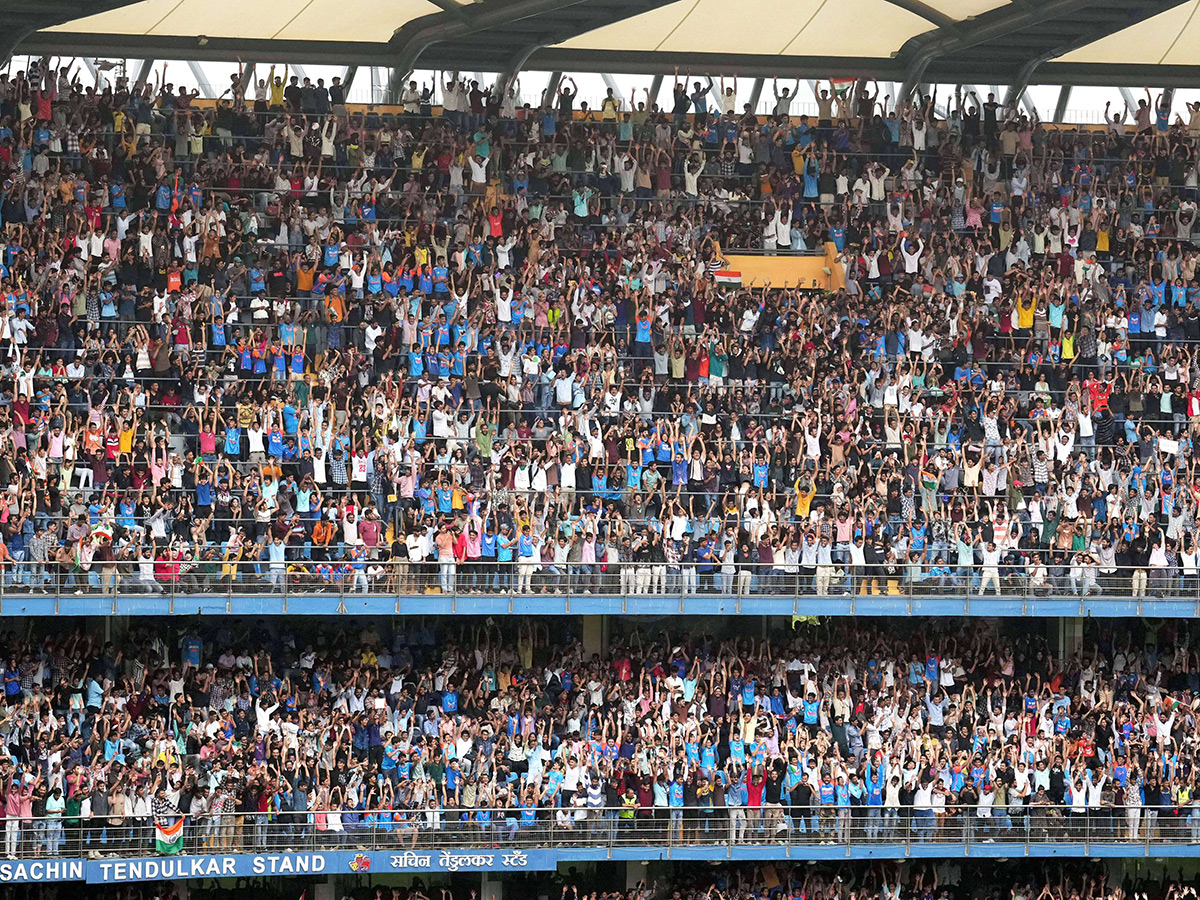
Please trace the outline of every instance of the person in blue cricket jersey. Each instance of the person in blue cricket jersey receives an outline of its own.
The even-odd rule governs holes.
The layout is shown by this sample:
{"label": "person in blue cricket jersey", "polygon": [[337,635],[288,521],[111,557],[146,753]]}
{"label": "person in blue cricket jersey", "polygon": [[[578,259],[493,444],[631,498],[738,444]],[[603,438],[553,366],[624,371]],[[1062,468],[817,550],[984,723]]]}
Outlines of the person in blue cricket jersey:
{"label": "person in blue cricket jersey", "polygon": [[667,784],[669,825],[668,826],[668,841],[675,840],[678,844],[683,844],[683,831],[685,796],[684,780],[686,777],[687,765],[678,764],[672,770]]}
{"label": "person in blue cricket jersey", "polygon": [[450,290],[449,278],[450,278],[448,266],[444,257],[440,257],[432,269],[432,285],[433,293],[438,294],[448,294]]}
{"label": "person in blue cricket jersey", "polygon": [[836,785],[827,772],[821,778],[818,784],[817,796],[820,804],[819,823],[819,831],[823,839],[829,839],[833,836],[837,813],[837,802]]}
{"label": "person in blue cricket jersey", "polygon": [[234,459],[242,459],[242,429],[235,424],[230,422],[225,422],[225,429],[224,454]]}

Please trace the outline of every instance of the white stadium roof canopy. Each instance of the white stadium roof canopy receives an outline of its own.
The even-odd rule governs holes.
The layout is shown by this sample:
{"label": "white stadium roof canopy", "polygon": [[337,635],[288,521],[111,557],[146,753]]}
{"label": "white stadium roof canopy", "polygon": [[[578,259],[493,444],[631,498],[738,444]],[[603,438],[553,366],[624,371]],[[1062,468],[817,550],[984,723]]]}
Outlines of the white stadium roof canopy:
{"label": "white stadium roof canopy", "polygon": [[915,84],[927,82],[1025,85],[1029,83],[1200,86],[1200,65],[1193,54],[1200,34],[1200,0],[474,0],[76,0],[0,0],[0,51],[26,54],[384,66],[403,74],[414,67],[505,72],[523,69],[669,75],[675,70],[759,77],[861,77]]}

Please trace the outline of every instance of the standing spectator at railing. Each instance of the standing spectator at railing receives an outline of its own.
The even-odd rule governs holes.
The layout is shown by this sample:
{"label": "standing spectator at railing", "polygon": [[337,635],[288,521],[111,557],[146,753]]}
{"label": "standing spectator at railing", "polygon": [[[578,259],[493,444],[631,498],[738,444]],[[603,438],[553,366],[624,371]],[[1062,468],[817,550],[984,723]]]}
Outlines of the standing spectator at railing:
{"label": "standing spectator at railing", "polygon": [[35,840],[32,818],[32,800],[34,793],[42,783],[42,775],[33,775],[28,766],[23,766],[13,772],[12,779],[5,789],[5,854],[11,859],[17,858],[18,851],[24,851],[33,847]]}
{"label": "standing spectator at railing", "polygon": [[66,804],[61,785],[54,785],[45,799],[44,804],[44,814],[46,818],[45,829],[45,844],[47,855],[52,856],[60,855],[63,844],[63,815]]}

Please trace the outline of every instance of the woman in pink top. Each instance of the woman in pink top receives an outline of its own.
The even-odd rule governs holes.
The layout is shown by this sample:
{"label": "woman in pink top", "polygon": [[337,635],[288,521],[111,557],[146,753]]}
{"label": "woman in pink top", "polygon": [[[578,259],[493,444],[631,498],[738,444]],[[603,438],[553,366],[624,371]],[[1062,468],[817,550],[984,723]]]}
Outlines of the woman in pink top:
{"label": "woman in pink top", "polygon": [[30,785],[23,785],[23,776],[18,776],[21,780],[9,786],[5,796],[5,845],[6,855],[10,858],[16,857],[19,846],[22,823],[30,828],[32,824],[32,794],[41,780],[40,774]]}

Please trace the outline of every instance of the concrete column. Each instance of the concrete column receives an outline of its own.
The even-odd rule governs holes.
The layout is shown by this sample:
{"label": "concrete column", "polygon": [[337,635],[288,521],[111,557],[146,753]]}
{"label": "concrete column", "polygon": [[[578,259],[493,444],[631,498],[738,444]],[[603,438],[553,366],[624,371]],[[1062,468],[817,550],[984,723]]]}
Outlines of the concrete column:
{"label": "concrete column", "polygon": [[608,618],[603,615],[584,615],[582,626],[582,643],[585,656],[598,654],[603,658],[609,647],[609,625]]}
{"label": "concrete column", "polygon": [[1058,659],[1064,663],[1073,656],[1081,652],[1083,640],[1083,626],[1084,620],[1080,617],[1062,617],[1057,620],[1058,624]]}
{"label": "concrete column", "polygon": [[104,616],[104,624],[103,628],[105,641],[122,642],[127,635],[130,629],[130,617],[126,615],[112,616]]}
{"label": "concrete column", "polygon": [[1060,123],[1064,120],[1072,89],[1072,85],[1062,85],[1060,90],[1054,111],[1052,121],[1056,123]]}
{"label": "concrete column", "polygon": [[207,74],[198,62],[194,61],[189,61],[188,66],[195,80],[203,98],[212,98],[214,94],[212,87]]}
{"label": "concrete column", "polygon": [[496,876],[500,873],[482,872],[481,879],[480,900],[503,900],[504,892],[504,888],[503,881]]}
{"label": "concrete column", "polygon": [[648,104],[647,111],[652,110],[654,105],[658,100],[664,79],[662,75],[658,75],[653,78],[649,92]]}
{"label": "concrete column", "polygon": [[146,83],[152,74],[154,65],[156,60],[152,58],[143,60],[135,79],[133,89],[140,90]]}
{"label": "concrete column", "polygon": [[557,112],[557,93],[561,82],[562,76],[562,72],[551,72],[548,79],[544,95],[548,108]]}
{"label": "concrete column", "polygon": [[647,863],[643,861],[627,861],[626,866],[626,890],[637,888],[639,883],[647,881],[647,875],[649,867]]}
{"label": "concrete column", "polygon": [[748,100],[750,104],[752,113],[757,114],[757,111],[765,81],[763,78],[759,78],[754,81],[750,96]]}

